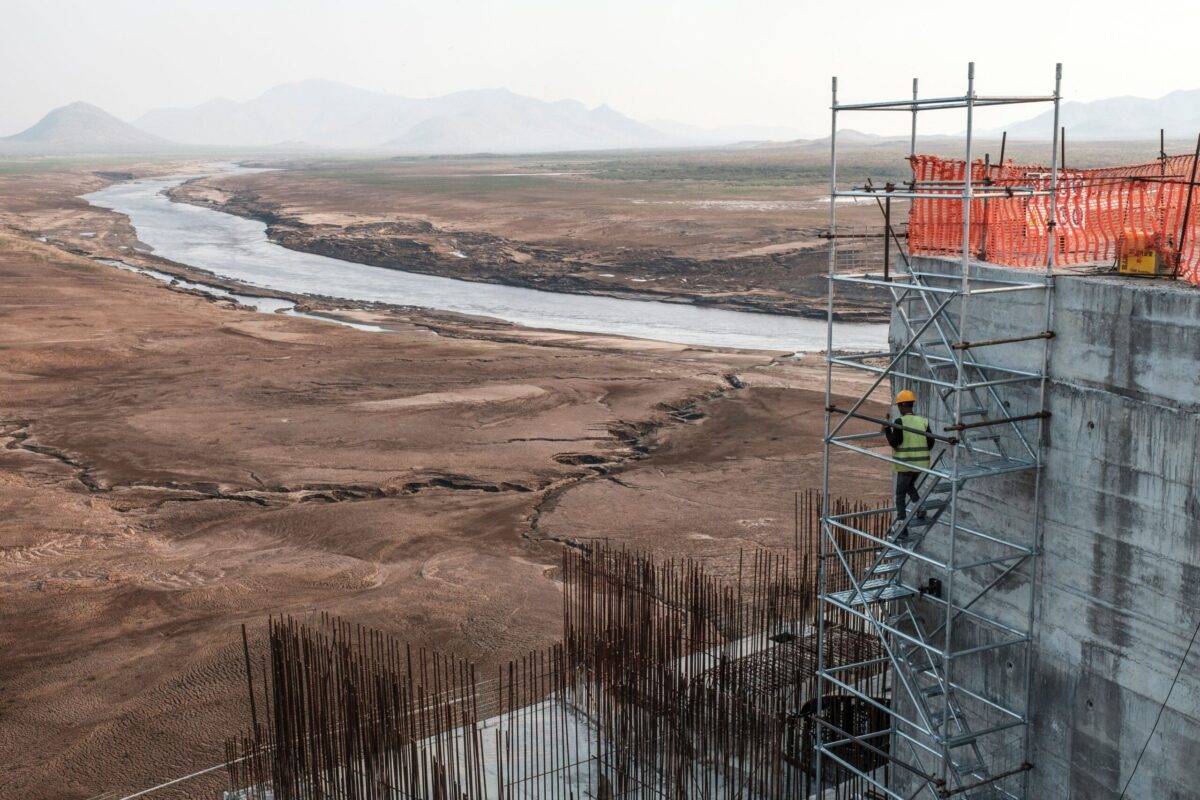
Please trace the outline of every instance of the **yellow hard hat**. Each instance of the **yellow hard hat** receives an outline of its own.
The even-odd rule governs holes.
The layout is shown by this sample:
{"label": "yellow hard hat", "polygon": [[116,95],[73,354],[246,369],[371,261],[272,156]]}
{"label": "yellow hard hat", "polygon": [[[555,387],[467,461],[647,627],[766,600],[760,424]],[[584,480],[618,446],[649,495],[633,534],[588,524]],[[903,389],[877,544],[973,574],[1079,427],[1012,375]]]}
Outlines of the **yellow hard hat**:
{"label": "yellow hard hat", "polygon": [[904,403],[915,403],[916,397],[914,393],[911,390],[905,389],[896,394],[895,403],[898,405]]}

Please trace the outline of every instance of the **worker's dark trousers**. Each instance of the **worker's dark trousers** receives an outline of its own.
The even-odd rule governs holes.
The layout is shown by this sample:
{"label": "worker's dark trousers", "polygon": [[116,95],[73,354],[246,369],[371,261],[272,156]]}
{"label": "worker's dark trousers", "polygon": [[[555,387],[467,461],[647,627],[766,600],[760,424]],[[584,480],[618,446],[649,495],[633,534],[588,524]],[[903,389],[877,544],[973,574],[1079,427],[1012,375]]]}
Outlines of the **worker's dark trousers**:
{"label": "worker's dark trousers", "polygon": [[921,473],[916,471],[903,471],[895,473],[895,494],[896,516],[897,520],[904,518],[907,512],[907,502],[910,498],[915,502],[920,498],[915,484]]}

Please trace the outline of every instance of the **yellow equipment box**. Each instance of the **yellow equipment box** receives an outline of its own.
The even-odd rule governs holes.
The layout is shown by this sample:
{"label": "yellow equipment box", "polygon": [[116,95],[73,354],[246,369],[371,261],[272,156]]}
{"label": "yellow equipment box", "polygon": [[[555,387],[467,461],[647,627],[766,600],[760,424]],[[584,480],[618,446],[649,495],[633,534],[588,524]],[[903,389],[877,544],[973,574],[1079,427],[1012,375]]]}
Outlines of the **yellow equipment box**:
{"label": "yellow equipment box", "polygon": [[1126,229],[1123,233],[1118,245],[1118,274],[1135,276],[1150,277],[1169,276],[1172,271],[1160,245],[1159,237],[1154,232]]}
{"label": "yellow equipment box", "polygon": [[1143,252],[1123,254],[1118,263],[1118,270],[1120,274],[1147,276],[1155,276],[1159,274],[1159,257],[1157,251],[1143,251]]}

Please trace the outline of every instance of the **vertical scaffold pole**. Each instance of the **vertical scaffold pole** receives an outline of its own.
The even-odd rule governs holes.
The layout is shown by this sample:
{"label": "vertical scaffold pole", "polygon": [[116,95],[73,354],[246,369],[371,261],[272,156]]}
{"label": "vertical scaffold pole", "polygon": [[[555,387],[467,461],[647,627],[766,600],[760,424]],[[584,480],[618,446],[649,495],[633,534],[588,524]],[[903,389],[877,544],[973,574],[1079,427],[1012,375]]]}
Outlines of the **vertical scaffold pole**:
{"label": "vertical scaffold pole", "polygon": [[1048,273],[1053,270],[1057,248],[1057,192],[1059,165],[1059,135],[1061,71],[1061,64],[1057,64],[1056,69],[1053,122],[1050,185],[1049,187],[1050,195],[1048,205],[1048,250],[1046,268]]}
{"label": "vertical scaffold pole", "polygon": [[[960,307],[960,324],[965,324],[966,316],[966,304],[965,299],[970,287],[969,268],[971,257],[970,235],[971,215],[971,203],[973,196],[972,167],[973,147],[973,111],[975,94],[974,87],[974,62],[969,62],[968,67],[968,86],[966,100],[966,128],[963,184],[962,239],[961,257],[962,261],[961,287],[963,298]],[[960,338],[966,341],[966,331],[960,329]],[[958,358],[960,372],[962,359]]]}
{"label": "vertical scaffold pole", "polygon": [[[1034,665],[1035,644],[1038,640],[1035,627],[1037,616],[1037,588],[1041,553],[1043,548],[1042,536],[1043,518],[1041,499],[1042,487],[1042,454],[1045,441],[1046,420],[1040,417],[1037,422],[1037,447],[1035,455],[1034,488],[1034,523],[1030,545],[1032,553],[1028,579],[1027,612],[1027,630],[1030,641],[1026,644],[1022,712],[1025,718],[1023,734],[1023,763],[1029,763],[1031,740],[1030,700]],[[1054,280],[1052,272],[1053,259],[1052,255],[1048,258],[1044,278],[1046,286],[1044,293],[1044,331],[1053,332],[1053,300]],[[1042,375],[1039,387],[1039,411],[1047,411],[1047,387],[1049,376],[1052,339],[1048,338],[1043,341]],[[1053,113],[1055,130],[1057,131],[1061,96],[1062,63],[1057,63],[1055,69],[1054,106]],[[1022,776],[1022,798],[1029,798],[1032,770],[1026,770]],[[1050,207],[1056,210],[1053,175],[1056,169],[1052,173],[1052,190]]]}
{"label": "vertical scaffold pole", "polygon": [[837,132],[837,77],[833,76],[831,83],[830,181],[829,188],[829,232],[827,310],[825,412],[824,420],[822,497],[821,519],[818,554],[818,629],[816,723],[813,727],[814,753],[816,758],[815,779],[818,797],[824,796],[822,743],[823,727],[821,723],[823,719],[825,619],[823,595],[825,591],[826,537],[831,535],[827,521],[830,504],[829,468],[832,394],[832,360],[834,313],[834,276],[836,265],[836,206],[837,160],[836,138]]}
{"label": "vertical scaffold pole", "polygon": [[[910,159],[915,156],[919,107],[918,102],[918,93],[919,81],[916,76],[912,80],[912,99],[910,144],[909,151]],[[904,357],[903,368],[905,372],[911,374],[912,363],[910,354],[906,353]],[[905,265],[908,271],[912,270],[911,258],[905,260]],[[909,247],[909,256],[911,256],[911,247]],[[910,168],[914,167],[911,160]],[[910,210],[913,201],[910,200]],[[902,259],[904,257],[901,250]]]}
{"label": "vertical scaffold pole", "polygon": [[[958,338],[967,341],[967,315],[969,302],[971,249],[970,232],[973,191],[972,171],[973,143],[973,125],[975,64],[971,61],[968,65],[966,101],[966,123],[962,204],[962,238]],[[950,467],[951,477],[948,557],[945,585],[942,660],[942,668],[946,687],[953,685],[952,669],[953,625],[956,615],[955,610],[959,508],[959,475],[962,444],[952,446]],[[942,759],[940,775],[946,786],[951,784],[951,746],[947,743],[950,737],[951,699],[948,691],[942,695],[942,715],[939,734],[942,741]],[[962,398],[966,382],[963,351],[955,351],[955,399],[953,409],[953,425],[962,425]]]}
{"label": "vertical scaffold pole", "polygon": [[913,102],[911,116],[911,123],[910,144],[909,153],[910,157],[915,155],[917,130],[918,108],[917,102],[918,100],[918,78],[914,77],[912,83],[912,96]]}

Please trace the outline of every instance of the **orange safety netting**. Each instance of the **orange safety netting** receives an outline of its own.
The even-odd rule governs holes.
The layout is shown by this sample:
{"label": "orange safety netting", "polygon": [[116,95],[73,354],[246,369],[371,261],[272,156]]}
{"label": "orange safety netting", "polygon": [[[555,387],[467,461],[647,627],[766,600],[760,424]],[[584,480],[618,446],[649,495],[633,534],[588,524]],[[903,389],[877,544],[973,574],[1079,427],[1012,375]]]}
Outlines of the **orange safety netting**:
{"label": "orange safety netting", "polygon": [[[1153,242],[1171,266],[1178,260],[1180,278],[1200,286],[1200,192],[1195,190],[1181,252],[1179,246],[1194,157],[1177,156],[1138,165],[1085,170],[1060,170],[1057,190],[1056,265],[1068,265],[1115,260],[1122,237]],[[970,245],[972,254],[979,259],[1016,267],[1040,267],[1046,264],[1049,244],[1047,225],[1050,201],[1049,195],[993,197],[971,201]],[[909,245],[912,253],[960,255],[962,251],[963,201],[955,199],[913,199],[909,217]],[[1050,168],[1012,163],[986,166],[981,160],[972,163],[972,181],[977,191],[1029,188],[1049,192]],[[965,162],[921,155],[910,157],[917,192],[946,194],[961,192]]]}

